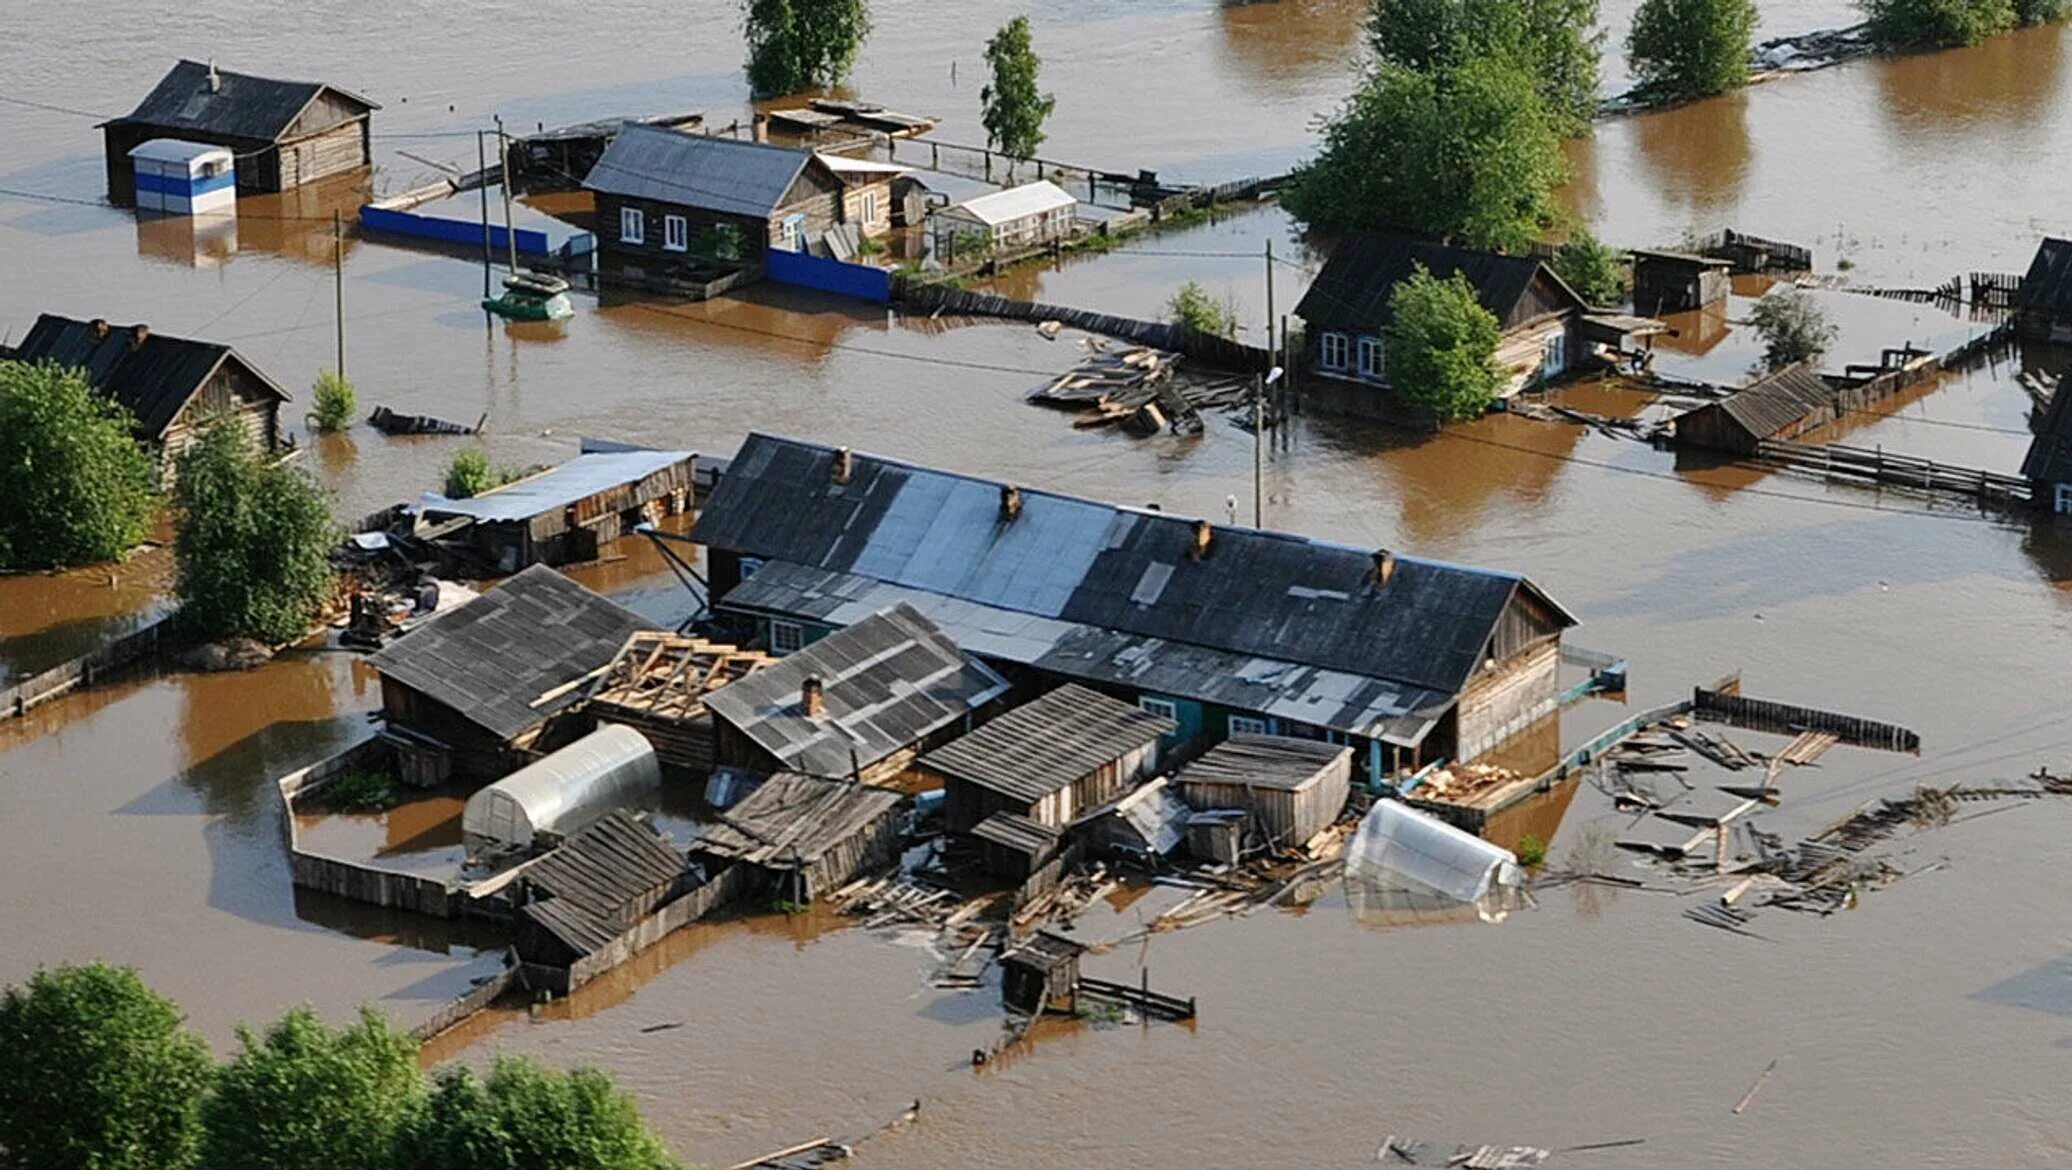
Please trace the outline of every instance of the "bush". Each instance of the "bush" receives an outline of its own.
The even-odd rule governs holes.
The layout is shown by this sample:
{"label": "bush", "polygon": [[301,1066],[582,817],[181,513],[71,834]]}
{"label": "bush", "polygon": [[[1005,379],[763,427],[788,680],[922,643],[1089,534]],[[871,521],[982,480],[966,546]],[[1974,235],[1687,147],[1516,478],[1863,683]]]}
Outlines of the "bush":
{"label": "bush", "polygon": [[2020,18],[2014,0],[1858,0],[1873,38],[1890,48],[1917,49],[1971,45],[2014,27]]}
{"label": "bush", "polygon": [[485,453],[478,449],[466,449],[457,453],[449,464],[444,485],[444,494],[453,499],[466,499],[482,494],[508,481],[508,475],[492,468]]}
{"label": "bush", "polygon": [[354,772],[343,776],[325,786],[318,795],[321,802],[336,810],[346,812],[377,812],[391,808],[401,802],[403,794],[399,784],[393,777],[382,773]]}
{"label": "bush", "polygon": [[1552,265],[1555,271],[1576,293],[1593,306],[1604,307],[1618,304],[1625,298],[1628,282],[1626,263],[1620,252],[1602,243],[1586,228],[1578,228],[1556,252]]}
{"label": "bush", "polygon": [[266,643],[284,643],[304,637],[330,597],[335,579],[327,557],[335,538],[329,506],[321,488],[306,473],[280,464],[264,465],[245,430],[234,420],[225,419],[207,426],[197,441],[178,458],[175,497],[175,588],[184,621],[204,638],[250,637]]}
{"label": "bush", "polygon": [[156,508],[154,461],[132,435],[132,420],[118,405],[94,392],[82,372],[49,363],[30,364],[0,359],[0,498],[8,502],[0,512],[0,569],[53,568],[117,559],[142,541]]}
{"label": "bush", "polygon": [[342,375],[334,371],[326,370],[319,375],[313,387],[314,406],[313,423],[315,429],[325,432],[335,432],[348,427],[356,414],[356,398],[353,384]]}
{"label": "bush", "polygon": [[2072,3],[2067,0],[2015,0],[2018,20],[2024,26],[2061,22],[2066,19],[2068,12],[2072,12]]}
{"label": "bush", "polygon": [[1390,386],[1416,407],[1442,420],[1472,418],[1482,413],[1495,398],[1501,380],[1494,358],[1502,334],[1497,319],[1479,303],[1472,285],[1460,273],[1442,281],[1421,268],[1392,292],[1390,304],[1393,321],[1388,330],[1385,359]]}
{"label": "bush", "polygon": [[1634,73],[1644,89],[1671,97],[1696,98],[1723,93],[1746,84],[1750,68],[1752,38],[1760,16],[1754,0],[1644,0],[1636,14],[1627,45]]}
{"label": "bush", "polygon": [[1772,371],[1801,362],[1819,359],[1839,332],[1816,302],[1798,287],[1787,287],[1770,292],[1758,302],[1751,314],[1751,320],[1765,343],[1764,364]]}
{"label": "bush", "polygon": [[1535,868],[1544,864],[1547,857],[1547,844],[1535,834],[1527,833],[1519,841],[1515,853],[1520,865],[1530,868]]}
{"label": "bush", "polygon": [[520,1057],[499,1057],[486,1080],[478,1080],[471,1070],[462,1067],[442,1072],[398,1163],[399,1170],[512,1170],[518,1168],[569,1170],[673,1170],[679,1165],[660,1141],[648,1130],[631,1098],[618,1090],[604,1073],[585,1068],[559,1074]]}
{"label": "bush", "polygon": [[202,1109],[206,1133],[204,1165],[210,1170],[284,1170],[293,1166],[334,1170],[392,1170],[400,1136],[421,1107],[424,1094],[415,1041],[392,1028],[381,1014],[363,1008],[358,1024],[334,1031],[305,1006],[293,1009],[261,1037],[242,1025],[237,1029],[242,1051],[218,1074],[216,1088]]}
{"label": "bush", "polygon": [[1237,327],[1235,306],[1227,302],[1219,303],[1197,282],[1190,280],[1169,301],[1167,307],[1169,320],[1174,323],[1191,327],[1200,332],[1222,337],[1234,337]]}

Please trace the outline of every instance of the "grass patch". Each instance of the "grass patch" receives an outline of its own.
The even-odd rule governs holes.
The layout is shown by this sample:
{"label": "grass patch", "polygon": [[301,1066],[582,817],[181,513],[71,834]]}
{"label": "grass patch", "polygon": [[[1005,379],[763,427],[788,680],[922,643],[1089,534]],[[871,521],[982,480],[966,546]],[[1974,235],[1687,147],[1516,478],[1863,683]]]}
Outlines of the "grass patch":
{"label": "grass patch", "polygon": [[1515,852],[1520,864],[1530,868],[1542,867],[1547,858],[1547,844],[1535,834],[1527,833],[1520,840]]}
{"label": "grass patch", "polygon": [[402,802],[404,793],[395,778],[384,773],[356,772],[346,774],[325,787],[321,793],[325,804],[338,811],[359,813],[385,811]]}

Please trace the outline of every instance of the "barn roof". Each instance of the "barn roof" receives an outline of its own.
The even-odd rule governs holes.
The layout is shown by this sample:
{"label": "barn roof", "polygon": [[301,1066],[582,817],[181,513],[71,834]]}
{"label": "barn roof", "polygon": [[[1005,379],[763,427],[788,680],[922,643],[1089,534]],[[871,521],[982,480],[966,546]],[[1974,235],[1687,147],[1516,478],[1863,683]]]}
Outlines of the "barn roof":
{"label": "barn roof", "polygon": [[1318,778],[1327,768],[1349,755],[1351,748],[1325,742],[1264,735],[1238,735],[1224,741],[1174,775],[1173,784],[1184,787],[1190,784],[1224,785],[1289,790],[1300,789]]}
{"label": "barn roof", "polygon": [[213,69],[220,85],[210,87],[210,64],[184,59],[177,63],[128,116],[106,124],[133,123],[235,138],[270,141],[280,138],[308,105],[325,89],[368,111],[379,108],[377,104],[357,94],[324,83],[283,80]]}
{"label": "barn roof", "polygon": [[757,142],[692,133],[629,122],[624,125],[584,180],[584,186],[593,191],[744,216],[767,217],[781,205],[787,192],[813,158],[811,152]]}
{"label": "barn roof", "polygon": [[2051,483],[2072,482],[2072,372],[2061,377],[2039,424],[2022,466],[2022,476],[2034,482]]}
{"label": "barn roof", "polygon": [[154,440],[161,436],[179,413],[226,360],[238,362],[266,391],[287,402],[289,393],[226,345],[159,334],[142,325],[120,326],[42,313],[16,350],[16,360],[33,363],[46,360],[82,370],[95,390],[124,407],[135,419],[138,433]]}
{"label": "barn roof", "polygon": [[1764,439],[1783,431],[1809,414],[1834,404],[1835,393],[1809,361],[1790,366],[1761,378],[1721,400],[1717,405],[1736,425],[1758,439]]}
{"label": "barn roof", "polygon": [[1136,750],[1154,743],[1177,728],[1174,722],[1076,684],[1065,684],[1030,702],[993,719],[972,732],[923,756],[920,762],[928,768],[1026,802],[1036,802]]}
{"label": "barn roof", "polygon": [[2016,308],[2023,310],[2039,310],[2057,314],[2072,314],[2072,240],[2050,237],[2042,241],[2016,296]]}
{"label": "barn roof", "polygon": [[774,774],[726,814],[724,820],[708,829],[693,846],[694,851],[769,867],[811,866],[829,851],[855,835],[869,831],[878,818],[896,809],[907,798],[897,790],[791,773]]}
{"label": "barn roof", "polygon": [[1413,276],[1420,265],[1442,280],[1461,273],[1475,289],[1479,302],[1502,322],[1513,323],[1536,280],[1544,278],[1557,298],[1577,309],[1589,306],[1540,259],[1478,251],[1389,233],[1368,233],[1344,239],[1334,250],[1295,310],[1297,316],[1317,328],[1379,331],[1393,322],[1390,300],[1397,285]]}
{"label": "barn roof", "polygon": [[[992,669],[966,655],[953,640],[911,607],[897,605],[826,637],[772,665],[706,695],[705,706],[779,760],[785,769],[825,777],[846,776],[909,747],[968,715],[1005,692],[1009,685]],[[809,679],[820,680],[823,713],[809,716],[802,706],[802,688]]]}
{"label": "barn roof", "polygon": [[647,621],[550,568],[536,565],[502,582],[463,605],[435,618],[376,653],[370,661],[378,672],[449,707],[502,739],[514,739],[582,698],[581,688],[571,688],[557,699],[539,703],[540,697],[609,664],[633,632],[654,628]]}

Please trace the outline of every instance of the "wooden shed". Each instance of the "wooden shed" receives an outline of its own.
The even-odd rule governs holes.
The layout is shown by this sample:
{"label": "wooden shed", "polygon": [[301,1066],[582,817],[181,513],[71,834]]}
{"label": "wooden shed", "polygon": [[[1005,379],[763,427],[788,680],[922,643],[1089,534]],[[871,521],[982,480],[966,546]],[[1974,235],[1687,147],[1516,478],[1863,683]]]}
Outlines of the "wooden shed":
{"label": "wooden shed", "polygon": [[979,844],[983,868],[987,873],[1015,881],[1023,881],[1045,864],[1056,851],[1061,837],[1061,830],[1010,811],[997,811],[970,829],[970,834]]}
{"label": "wooden shed", "polygon": [[1000,716],[921,758],[917,771],[943,786],[946,830],[965,834],[998,812],[1010,812],[1037,824],[1060,830],[1084,812],[1112,800],[1157,770],[1160,739],[1176,731],[1176,722],[1070,682]]}
{"label": "wooden shed", "polygon": [[1678,443],[1743,455],[1753,455],[1765,440],[1789,440],[1837,419],[1837,394],[1810,362],[1796,364],[1766,376],[1718,400],[1690,410],[1672,420],[1672,434]]}
{"label": "wooden shed", "polygon": [[691,846],[691,858],[716,869],[731,866],[749,867],[759,878],[754,884],[785,901],[803,905],[842,886],[860,874],[895,864],[901,851],[900,813],[908,797],[891,789],[782,772],[769,778]]}
{"label": "wooden shed", "polygon": [[508,574],[535,564],[560,565],[596,559],[600,546],[627,533],[641,523],[655,521],[688,509],[693,501],[695,455],[689,451],[631,450],[587,451],[551,469],[462,500],[428,493],[417,507],[423,523],[448,529],[435,543],[455,555],[456,569]]}
{"label": "wooden shed", "polygon": [[2072,373],[2060,377],[2057,387],[2035,426],[2035,434],[2021,469],[2022,476],[2031,482],[2033,506],[2057,515],[2072,515]]}
{"label": "wooden shed", "polygon": [[210,63],[180,60],[129,115],[103,123],[109,199],[127,205],[134,197],[133,149],[146,141],[168,138],[226,147],[236,152],[236,186],[240,194],[278,193],[329,176],[367,167],[371,162],[371,114],[379,105],[362,96],[324,83],[273,79],[223,70]]}
{"label": "wooden shed", "polygon": [[1171,780],[1182,799],[1194,810],[1243,810],[1249,814],[1249,838],[1277,848],[1300,848],[1339,817],[1350,794],[1351,748],[1324,742],[1283,737],[1243,735],[1230,738],[1178,772]]}
{"label": "wooden shed", "polygon": [[2046,238],[2039,247],[2015,297],[2017,329],[2027,339],[2063,343],[2072,342],[2072,239]]}
{"label": "wooden shed", "polygon": [[1048,930],[1040,930],[1020,946],[1001,955],[1003,1001],[1009,1008],[1031,1015],[1052,1011],[1070,1013],[1076,1011],[1080,959],[1088,947],[1074,939]]}
{"label": "wooden shed", "polygon": [[515,940],[520,962],[564,969],[601,950],[640,920],[683,891],[689,882],[686,860],[651,827],[623,811],[611,812],[523,869],[513,884],[513,897],[520,909]]}
{"label": "wooden shed", "polygon": [[1723,259],[1673,251],[1637,250],[1633,252],[1633,302],[1637,313],[1648,315],[1693,311],[1724,302],[1731,291],[1731,262]]}

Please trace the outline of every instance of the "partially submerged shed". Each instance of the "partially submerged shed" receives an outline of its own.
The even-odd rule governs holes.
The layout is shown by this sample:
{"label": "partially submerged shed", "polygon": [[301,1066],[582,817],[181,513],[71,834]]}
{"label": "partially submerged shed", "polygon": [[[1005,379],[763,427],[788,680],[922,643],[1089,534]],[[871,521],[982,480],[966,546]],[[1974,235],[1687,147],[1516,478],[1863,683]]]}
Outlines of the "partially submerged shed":
{"label": "partially submerged shed", "polygon": [[551,469],[461,500],[427,492],[417,508],[422,521],[434,526],[465,522],[438,542],[444,548],[465,550],[465,559],[501,575],[537,564],[558,565],[595,559],[600,546],[627,533],[640,523],[655,521],[686,510],[693,502],[695,455],[689,451],[632,450],[585,452]]}
{"label": "partially submerged shed", "polygon": [[640,732],[624,726],[607,725],[471,794],[462,812],[463,841],[470,855],[527,852],[542,842],[565,837],[660,785],[660,767],[656,752]]}
{"label": "partially submerged shed", "polygon": [[1791,439],[1837,419],[1837,395],[1811,362],[1802,362],[1768,375],[1720,399],[1685,412],[1671,421],[1676,442],[1744,455],[1753,455],[1764,441]]}
{"label": "partially submerged shed", "polygon": [[1075,227],[1077,199],[1054,184],[1042,180],[980,196],[938,210],[928,219],[938,254],[954,257],[966,239],[977,240],[967,251],[991,249],[1004,250],[1037,246],[1069,239]]}
{"label": "partially submerged shed", "polygon": [[2072,342],[2072,239],[2052,237],[2042,241],[2022,282],[2015,299],[2017,329],[2025,338],[2054,342]]}
{"label": "partially submerged shed", "polygon": [[2031,481],[2033,501],[2037,507],[2059,515],[2072,514],[2072,374],[2061,376],[2057,387],[2036,426],[2036,431],[2021,470],[2022,477]]}
{"label": "partially submerged shed", "polygon": [[924,778],[939,780],[943,788],[946,829],[952,833],[967,833],[996,813],[1009,812],[1044,826],[1063,828],[1085,811],[1117,797],[1157,769],[1159,740],[1178,729],[1173,720],[1069,682],[924,756],[917,764]]}
{"label": "partially submerged shed", "polygon": [[520,904],[515,944],[522,965],[543,970],[527,973],[536,986],[544,975],[550,988],[562,994],[596,972],[586,968],[605,969],[624,958],[611,953],[636,924],[685,891],[690,879],[685,859],[649,825],[622,811],[613,811],[524,869],[514,888]]}
{"label": "partially submerged shed", "polygon": [[860,874],[895,863],[900,852],[900,810],[908,798],[895,790],[792,773],[774,775],[730,811],[691,847],[691,857],[712,867],[741,866],[756,872],[758,885],[784,899],[801,905],[838,888]]}
{"label": "partially submerged shed", "polygon": [[1085,832],[1087,841],[1096,849],[1140,861],[1149,861],[1166,856],[1187,841],[1192,811],[1162,776],[1140,786],[1107,805],[1084,815],[1074,828]]}
{"label": "partially submerged shed", "polygon": [[1060,830],[1016,813],[1002,810],[994,813],[970,829],[970,835],[978,842],[983,867],[987,873],[1015,881],[1025,880],[1056,852],[1062,835]]}
{"label": "partially submerged shed", "polygon": [[1337,819],[1350,795],[1351,750],[1325,742],[1284,737],[1243,735],[1230,738],[1178,772],[1171,780],[1182,799],[1194,810],[1243,810],[1249,814],[1252,837],[1277,848],[1299,848]]}
{"label": "partially submerged shed", "polygon": [[368,166],[371,161],[371,114],[379,105],[358,94],[323,83],[274,79],[222,70],[211,63],[183,60],[176,64],[130,114],[101,124],[105,142],[108,196],[117,203],[128,202],[135,190],[131,151],[148,140],[172,138],[230,148],[238,155],[235,170],[237,190],[244,193],[282,192],[318,179]]}
{"label": "partially submerged shed", "polygon": [[1731,291],[1731,262],[1724,259],[1674,251],[1634,250],[1633,255],[1633,300],[1636,312],[1647,315],[1693,311],[1724,302]]}
{"label": "partially submerged shed", "polygon": [[1068,1013],[1076,1010],[1080,958],[1088,948],[1076,940],[1049,930],[1040,930],[1020,946],[1001,955],[1003,1001],[1011,1008],[1033,1016],[1052,1010]]}

